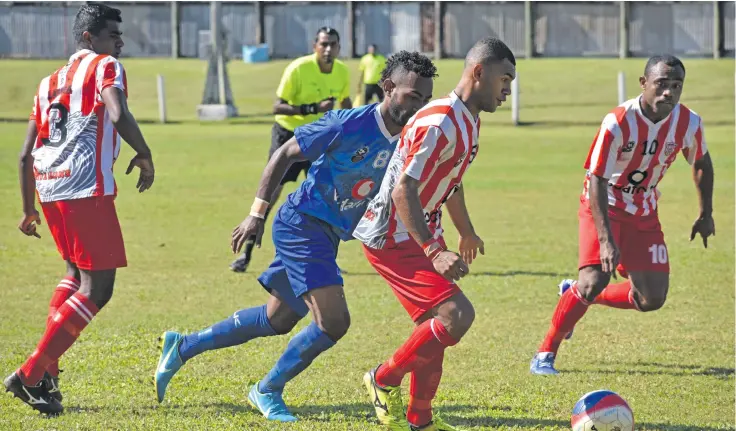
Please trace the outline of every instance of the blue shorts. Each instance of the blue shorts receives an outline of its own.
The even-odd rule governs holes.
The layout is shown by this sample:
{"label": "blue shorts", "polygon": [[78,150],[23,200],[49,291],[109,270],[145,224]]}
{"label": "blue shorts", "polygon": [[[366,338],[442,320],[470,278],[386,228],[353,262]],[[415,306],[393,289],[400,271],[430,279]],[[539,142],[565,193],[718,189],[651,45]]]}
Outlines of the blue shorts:
{"label": "blue shorts", "polygon": [[332,285],[343,285],[343,280],[336,262],[337,253],[340,240],[329,224],[310,216],[298,212],[287,202],[280,207],[273,222],[272,235],[276,251],[274,260],[266,271],[257,279],[267,291],[277,293],[287,305],[302,316],[306,316],[309,310],[301,296],[310,290]]}

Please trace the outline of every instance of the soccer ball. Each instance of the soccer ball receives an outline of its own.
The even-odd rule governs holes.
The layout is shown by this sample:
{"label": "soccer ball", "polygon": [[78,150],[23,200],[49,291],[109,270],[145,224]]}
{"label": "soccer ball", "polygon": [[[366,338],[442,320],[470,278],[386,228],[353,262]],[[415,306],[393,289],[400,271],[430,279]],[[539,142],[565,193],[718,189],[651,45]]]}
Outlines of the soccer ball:
{"label": "soccer ball", "polygon": [[598,390],[583,395],[574,407],[571,422],[573,431],[634,431],[634,419],[632,411],[624,399],[614,392],[607,390]]}

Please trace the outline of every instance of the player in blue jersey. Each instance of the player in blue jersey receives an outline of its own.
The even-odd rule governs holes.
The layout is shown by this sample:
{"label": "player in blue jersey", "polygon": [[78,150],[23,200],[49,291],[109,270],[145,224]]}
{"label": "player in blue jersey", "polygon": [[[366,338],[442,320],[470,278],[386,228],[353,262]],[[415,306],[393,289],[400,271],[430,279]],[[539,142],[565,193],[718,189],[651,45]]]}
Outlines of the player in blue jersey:
{"label": "player in blue jersey", "polygon": [[270,294],[267,304],[238,311],[226,319],[202,331],[186,335],[166,331],[162,337],[162,353],[154,376],[159,403],[163,400],[168,383],[183,363],[202,352],[241,344],[254,338],[286,334],[311,310],[313,322],[292,338],[283,354],[269,373],[251,388],[248,399],[266,418],[279,421],[296,421],[285,405],[282,395],[285,384],[301,372],[321,353],[332,347],[348,330],[350,318],[343,290],[343,281],[336,260],[339,242],[353,239],[352,232],[365,211],[366,203],[377,193],[403,127],[414,114],[431,99],[436,68],[428,58],[420,54],[401,51],[388,59],[381,83],[385,96],[383,102],[348,110],[331,111],[318,121],[296,128],[294,136],[275,153],[264,170],[250,215],[233,231],[231,246],[236,254],[249,236],[256,235],[260,247],[266,209],[282,177],[292,163],[307,160],[312,163],[306,179],[278,210],[272,228],[276,254],[274,261],[258,280]]}

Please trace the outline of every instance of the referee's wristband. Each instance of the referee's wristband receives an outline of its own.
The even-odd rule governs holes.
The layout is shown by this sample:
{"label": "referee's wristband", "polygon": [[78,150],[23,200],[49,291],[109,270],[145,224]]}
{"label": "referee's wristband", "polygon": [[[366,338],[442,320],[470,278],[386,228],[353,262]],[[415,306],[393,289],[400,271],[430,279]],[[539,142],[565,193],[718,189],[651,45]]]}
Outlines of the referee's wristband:
{"label": "referee's wristband", "polygon": [[318,105],[317,103],[313,103],[311,104],[304,104],[300,105],[300,113],[303,115],[315,114],[318,113]]}

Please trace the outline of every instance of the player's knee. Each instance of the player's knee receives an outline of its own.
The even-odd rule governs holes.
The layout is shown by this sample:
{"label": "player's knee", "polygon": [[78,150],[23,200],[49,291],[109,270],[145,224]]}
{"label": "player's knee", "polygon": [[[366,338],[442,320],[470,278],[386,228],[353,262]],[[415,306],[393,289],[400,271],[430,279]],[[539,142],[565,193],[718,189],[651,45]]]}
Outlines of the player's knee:
{"label": "player's knee", "polygon": [[319,328],[324,332],[334,341],[336,341],[340,339],[347,333],[351,323],[350,313],[346,312],[345,313],[332,315],[325,315],[321,316],[318,322],[316,322]]}
{"label": "player's knee", "polygon": [[634,298],[637,302],[638,307],[640,311],[645,312],[656,311],[663,307],[666,301],[666,296],[659,295],[655,296],[651,296],[647,297],[638,295]]}
{"label": "player's knee", "polygon": [[576,290],[584,300],[592,303],[608,284],[610,281],[610,275],[603,272],[596,268],[589,267],[584,270],[581,270],[579,279],[575,285]]}
{"label": "player's knee", "polygon": [[436,317],[445,327],[453,338],[459,341],[471,327],[475,317],[475,311],[471,302],[463,296],[449,301],[441,305],[438,310]]}
{"label": "player's knee", "polygon": [[289,333],[296,325],[300,319],[297,317],[281,317],[277,318],[270,318],[269,322],[272,328],[277,335],[283,335]]}

